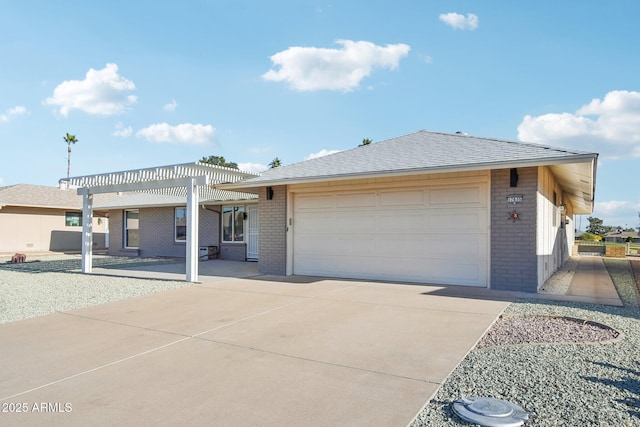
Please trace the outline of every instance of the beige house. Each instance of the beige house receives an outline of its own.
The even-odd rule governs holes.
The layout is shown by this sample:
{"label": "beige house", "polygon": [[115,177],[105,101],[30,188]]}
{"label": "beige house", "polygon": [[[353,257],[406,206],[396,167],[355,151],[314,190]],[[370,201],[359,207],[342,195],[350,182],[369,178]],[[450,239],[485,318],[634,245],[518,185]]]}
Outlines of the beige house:
{"label": "beige house", "polygon": [[[0,252],[71,251],[80,251],[82,238],[82,196],[78,195],[75,189],[62,189],[58,187],[43,186],[26,184],[17,184],[9,186],[0,187]],[[94,249],[100,250],[108,247],[108,219],[104,212],[96,211],[93,219]]]}

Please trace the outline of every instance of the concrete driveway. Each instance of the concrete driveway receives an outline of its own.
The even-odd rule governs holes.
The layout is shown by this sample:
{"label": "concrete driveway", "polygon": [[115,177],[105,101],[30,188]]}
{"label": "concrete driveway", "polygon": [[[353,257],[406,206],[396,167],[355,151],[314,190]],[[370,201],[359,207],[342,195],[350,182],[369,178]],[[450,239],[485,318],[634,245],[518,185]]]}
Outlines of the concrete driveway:
{"label": "concrete driveway", "polygon": [[292,277],[227,278],[132,299],[0,325],[0,425],[94,426],[99,425],[328,426],[406,426],[516,295],[466,287],[446,287]]}

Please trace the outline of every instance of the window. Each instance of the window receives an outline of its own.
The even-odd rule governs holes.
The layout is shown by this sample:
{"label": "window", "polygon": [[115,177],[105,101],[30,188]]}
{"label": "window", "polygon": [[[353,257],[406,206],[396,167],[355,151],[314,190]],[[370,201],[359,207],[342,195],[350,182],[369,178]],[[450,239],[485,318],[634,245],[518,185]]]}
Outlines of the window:
{"label": "window", "polygon": [[124,210],[124,244],[125,248],[139,248],[139,212],[136,208],[135,210]]}
{"label": "window", "polygon": [[82,226],[82,213],[80,212],[65,212],[65,226],[73,227],[74,226]]}
{"label": "window", "polygon": [[245,210],[244,206],[223,206],[222,211],[222,230],[223,242],[244,242],[244,228]]}
{"label": "window", "polygon": [[186,213],[186,208],[175,208],[175,227],[174,238],[176,242],[182,242],[186,241],[187,228]]}

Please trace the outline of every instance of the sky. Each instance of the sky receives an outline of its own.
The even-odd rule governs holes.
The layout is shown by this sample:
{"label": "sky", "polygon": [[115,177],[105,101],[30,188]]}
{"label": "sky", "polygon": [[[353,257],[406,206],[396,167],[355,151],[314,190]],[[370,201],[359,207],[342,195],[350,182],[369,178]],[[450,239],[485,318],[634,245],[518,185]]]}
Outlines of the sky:
{"label": "sky", "polygon": [[[636,0],[563,2],[544,0],[534,2],[397,0],[290,1],[168,1],[0,0],[0,186],[22,183],[54,186],[67,174],[67,131],[79,140],[71,146],[71,176],[76,176],[190,162],[212,155],[221,156],[248,171],[263,171],[276,156],[284,165],[354,147],[367,138],[375,142],[423,130],[453,133],[460,130],[474,136],[523,141],[599,153],[594,216],[603,219],[606,226],[638,227],[640,220],[640,79],[640,3]],[[575,221],[584,230],[588,224],[585,215]]]}

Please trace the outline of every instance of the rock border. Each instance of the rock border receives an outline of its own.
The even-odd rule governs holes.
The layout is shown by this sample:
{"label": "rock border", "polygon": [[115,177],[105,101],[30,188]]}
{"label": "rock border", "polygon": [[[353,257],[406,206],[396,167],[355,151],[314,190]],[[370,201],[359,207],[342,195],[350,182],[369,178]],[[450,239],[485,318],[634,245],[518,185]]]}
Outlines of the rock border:
{"label": "rock border", "polygon": [[[497,347],[514,346],[545,345],[585,345],[608,344],[618,342],[624,339],[624,334],[613,327],[588,319],[582,319],[564,316],[542,315],[527,315],[501,314],[478,342],[472,351],[480,351]],[[591,328],[593,334],[600,334],[604,339],[584,339],[571,334],[570,325],[575,328],[576,324]],[[524,321],[533,319],[538,321],[531,330],[524,325],[513,324],[519,320]],[[554,331],[550,333],[549,329],[553,327]],[[524,328],[524,334],[519,332]],[[565,325],[559,326],[559,322]],[[514,330],[519,333],[514,334]],[[607,334],[611,338],[606,338]]]}

